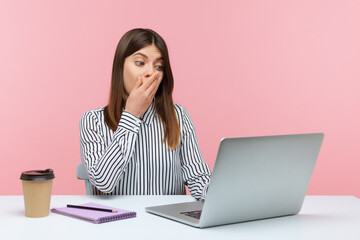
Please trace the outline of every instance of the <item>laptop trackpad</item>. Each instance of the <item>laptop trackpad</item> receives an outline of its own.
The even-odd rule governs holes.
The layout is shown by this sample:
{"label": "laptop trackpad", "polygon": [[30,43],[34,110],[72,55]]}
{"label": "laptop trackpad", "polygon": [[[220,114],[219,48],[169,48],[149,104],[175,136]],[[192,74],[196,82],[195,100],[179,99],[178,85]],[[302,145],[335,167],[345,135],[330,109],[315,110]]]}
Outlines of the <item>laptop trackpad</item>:
{"label": "laptop trackpad", "polygon": [[203,206],[204,201],[196,201],[194,202],[189,202],[174,204],[164,205],[151,207],[147,207],[145,210],[150,213],[151,213],[175,220],[182,222],[189,222],[195,224],[199,223],[199,219],[188,215],[193,215],[191,214],[184,214],[190,212],[201,211]]}

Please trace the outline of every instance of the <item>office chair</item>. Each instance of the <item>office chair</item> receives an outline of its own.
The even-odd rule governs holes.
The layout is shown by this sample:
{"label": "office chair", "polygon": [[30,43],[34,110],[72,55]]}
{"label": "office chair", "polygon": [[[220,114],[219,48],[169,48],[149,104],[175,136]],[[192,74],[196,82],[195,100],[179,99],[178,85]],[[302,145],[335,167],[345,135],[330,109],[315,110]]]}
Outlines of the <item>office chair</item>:
{"label": "office chair", "polygon": [[77,166],[76,172],[77,178],[85,181],[86,194],[89,195],[93,195],[92,186],[89,181],[89,179],[86,171],[85,166],[83,163],[79,163]]}

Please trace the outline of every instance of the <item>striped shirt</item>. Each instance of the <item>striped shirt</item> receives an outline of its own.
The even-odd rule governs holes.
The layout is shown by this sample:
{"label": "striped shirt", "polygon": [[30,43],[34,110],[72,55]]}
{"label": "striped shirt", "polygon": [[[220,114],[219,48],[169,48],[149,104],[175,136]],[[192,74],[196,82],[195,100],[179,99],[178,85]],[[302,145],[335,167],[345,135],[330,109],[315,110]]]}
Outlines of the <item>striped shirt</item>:
{"label": "striped shirt", "polygon": [[104,120],[104,107],[86,112],[82,116],[80,122],[80,142],[81,158],[86,167],[90,182],[93,186],[93,194],[98,195],[175,195],[186,194],[185,185],[187,185],[191,195],[197,199],[204,198],[203,190],[207,187],[211,175],[209,167],[204,161],[198,145],[194,126],[188,113],[183,106],[175,104],[175,110],[179,123],[181,133],[180,142],[177,148],[173,150],[168,148],[167,143],[163,141],[164,135],[164,127],[152,104],[140,119],[123,110],[116,132],[109,129]]}

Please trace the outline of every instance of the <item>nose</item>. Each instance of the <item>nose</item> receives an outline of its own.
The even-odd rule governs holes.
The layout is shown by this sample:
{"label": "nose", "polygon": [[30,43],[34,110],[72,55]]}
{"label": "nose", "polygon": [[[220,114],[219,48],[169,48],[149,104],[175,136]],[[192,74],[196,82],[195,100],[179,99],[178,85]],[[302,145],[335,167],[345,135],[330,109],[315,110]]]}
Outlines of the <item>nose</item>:
{"label": "nose", "polygon": [[151,68],[148,69],[145,73],[145,77],[148,78],[154,74],[155,73],[155,69],[151,67]]}

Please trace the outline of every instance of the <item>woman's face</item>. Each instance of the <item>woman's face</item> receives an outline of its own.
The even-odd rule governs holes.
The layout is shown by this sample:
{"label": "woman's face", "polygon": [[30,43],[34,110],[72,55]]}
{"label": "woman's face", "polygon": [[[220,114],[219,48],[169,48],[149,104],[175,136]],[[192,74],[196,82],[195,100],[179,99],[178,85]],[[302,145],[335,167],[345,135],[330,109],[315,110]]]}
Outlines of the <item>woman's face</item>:
{"label": "woman's face", "polygon": [[137,51],[125,59],[123,73],[124,85],[127,96],[128,96],[133,88],[138,76],[141,76],[144,81],[157,72],[159,72],[159,76],[162,80],[163,76],[163,62],[161,53],[159,49],[153,44],[151,44]]}

